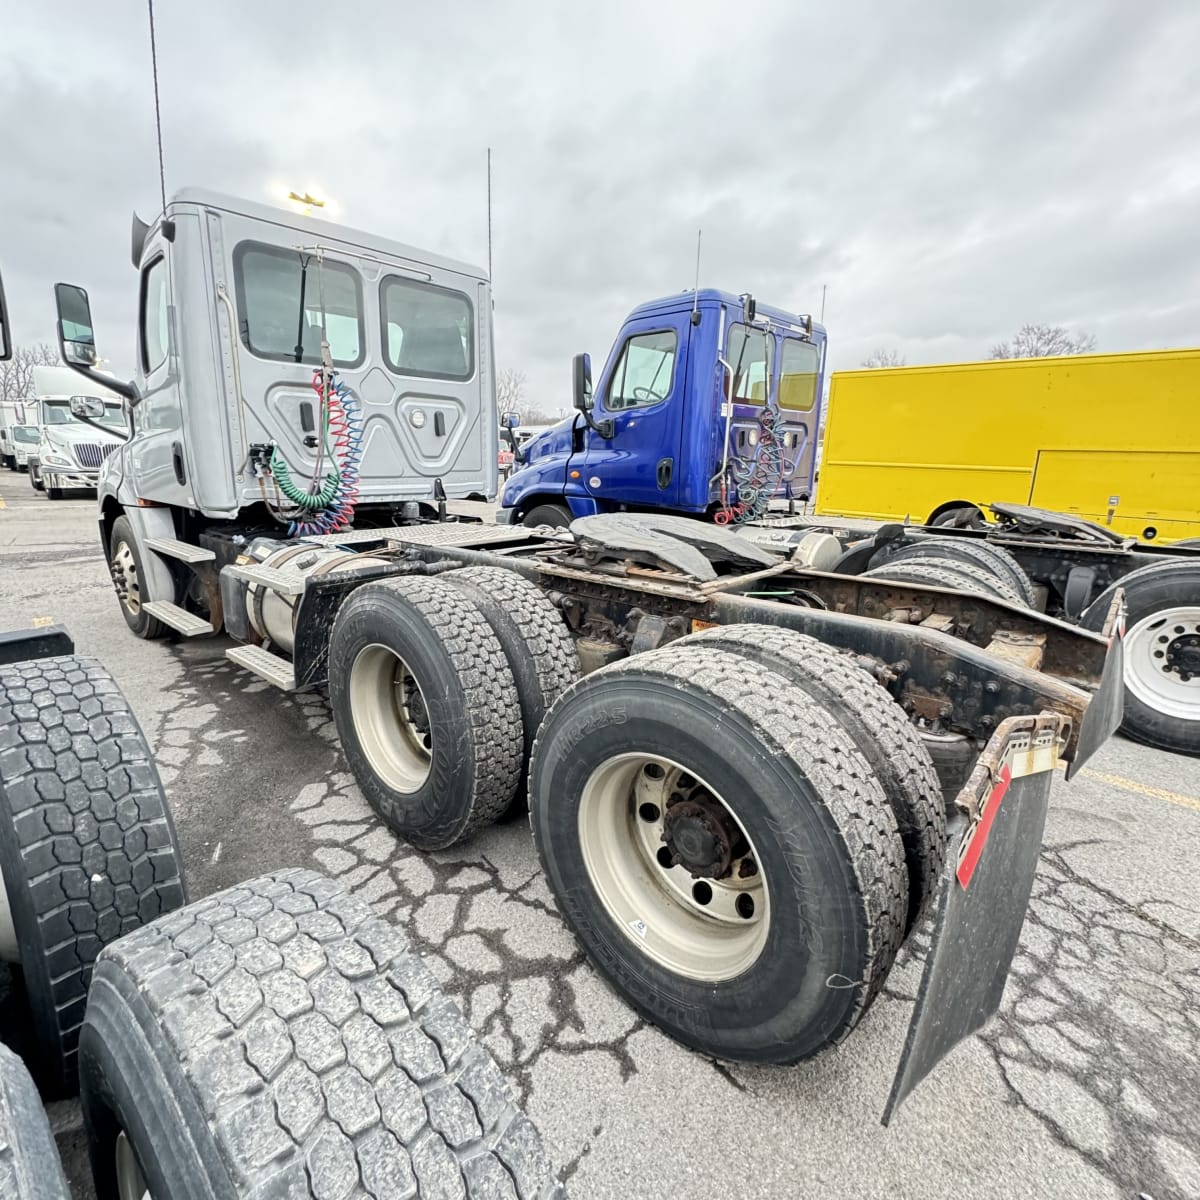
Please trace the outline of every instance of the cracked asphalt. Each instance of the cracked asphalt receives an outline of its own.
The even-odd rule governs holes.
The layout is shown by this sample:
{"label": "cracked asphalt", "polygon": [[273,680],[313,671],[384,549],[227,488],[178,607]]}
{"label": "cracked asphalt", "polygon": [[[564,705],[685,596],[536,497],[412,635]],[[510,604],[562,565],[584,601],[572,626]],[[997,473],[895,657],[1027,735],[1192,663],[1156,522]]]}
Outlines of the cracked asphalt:
{"label": "cracked asphalt", "polygon": [[[864,1023],[842,1047],[796,1068],[764,1069],[716,1064],[681,1048],[635,1016],[595,975],[556,914],[524,822],[503,824],[448,852],[422,855],[396,840],[372,815],[346,770],[326,700],[319,694],[283,695],[224,660],[225,641],[137,642],[123,625],[98,548],[91,498],[52,503],[31,491],[24,476],[2,472],[0,484],[0,628],[20,628],[46,616],[69,627],[79,652],[98,656],[121,683],[155,749],[177,824],[193,899],[272,868],[306,864],[336,877],[402,926],[506,1071],[576,1199],[819,1196],[826,1198],[1057,1197],[1189,1200],[1200,1189],[1200,763],[1115,739],[1071,785],[1057,779],[1033,901],[999,1018],[942,1063],[885,1131],[879,1120],[910,1013],[927,938],[917,931]],[[92,1197],[76,1104],[58,1102],[49,1108],[77,1200]]]}

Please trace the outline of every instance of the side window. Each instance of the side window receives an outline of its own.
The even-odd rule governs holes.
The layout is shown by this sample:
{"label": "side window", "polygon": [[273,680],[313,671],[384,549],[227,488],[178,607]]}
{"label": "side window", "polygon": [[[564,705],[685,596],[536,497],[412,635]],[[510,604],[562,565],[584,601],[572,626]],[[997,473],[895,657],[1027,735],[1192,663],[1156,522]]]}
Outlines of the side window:
{"label": "side window", "polygon": [[140,329],[142,349],[142,366],[146,373],[153,371],[166,360],[168,349],[168,309],[166,258],[160,257],[147,266],[143,273],[140,302]]}
{"label": "side window", "polygon": [[781,372],[779,388],[779,404],[781,408],[797,411],[811,411],[815,405],[820,361],[820,349],[812,343],[790,338],[783,341],[781,356]]}
{"label": "side window", "polygon": [[241,339],[247,348],[259,357],[281,361],[318,365],[321,360],[322,329],[328,338],[333,364],[352,368],[363,361],[362,291],[358,274],[346,264],[259,243],[243,242],[234,251],[234,270]]}
{"label": "side window", "polygon": [[761,405],[766,402],[768,386],[773,366],[774,338],[740,323],[730,325],[726,346],[726,357],[732,369],[732,398],[735,403]]}
{"label": "side window", "polygon": [[448,380],[468,380],[474,373],[473,311],[470,299],[463,293],[431,284],[389,275],[381,283],[381,315],[385,358],[390,368],[399,375]]}
{"label": "side window", "polygon": [[674,330],[666,330],[635,335],[626,342],[610,380],[605,406],[610,412],[652,405],[664,400],[671,392],[678,340]]}

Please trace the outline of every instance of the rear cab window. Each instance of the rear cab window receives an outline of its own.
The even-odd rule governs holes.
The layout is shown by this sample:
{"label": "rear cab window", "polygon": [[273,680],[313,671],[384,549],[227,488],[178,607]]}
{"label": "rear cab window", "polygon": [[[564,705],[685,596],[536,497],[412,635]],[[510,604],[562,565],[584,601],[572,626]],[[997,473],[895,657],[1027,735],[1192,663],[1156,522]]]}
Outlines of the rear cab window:
{"label": "rear cab window", "polygon": [[465,293],[433,284],[392,275],[383,277],[380,288],[381,319],[384,355],[389,368],[398,375],[466,382],[474,373],[474,315],[471,300]]}
{"label": "rear cab window", "polygon": [[795,411],[811,411],[815,405],[820,366],[820,348],[813,343],[793,338],[783,340],[780,359],[779,408]]}
{"label": "rear cab window", "polygon": [[771,378],[774,362],[774,337],[740,323],[730,325],[726,346],[726,357],[731,369],[730,395],[734,403],[761,406],[766,402],[767,382]]}

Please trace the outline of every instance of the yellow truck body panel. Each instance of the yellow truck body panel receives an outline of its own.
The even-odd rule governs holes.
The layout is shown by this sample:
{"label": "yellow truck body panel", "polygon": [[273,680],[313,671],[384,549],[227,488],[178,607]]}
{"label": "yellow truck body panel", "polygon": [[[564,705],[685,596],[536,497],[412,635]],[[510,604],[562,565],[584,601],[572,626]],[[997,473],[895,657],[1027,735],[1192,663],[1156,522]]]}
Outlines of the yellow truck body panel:
{"label": "yellow truck body panel", "polygon": [[955,501],[983,507],[994,502],[1026,504],[1080,516],[1139,539],[1165,542],[1200,536],[1200,349],[994,361],[922,367],[849,371],[833,373],[816,501],[817,514],[926,522]]}

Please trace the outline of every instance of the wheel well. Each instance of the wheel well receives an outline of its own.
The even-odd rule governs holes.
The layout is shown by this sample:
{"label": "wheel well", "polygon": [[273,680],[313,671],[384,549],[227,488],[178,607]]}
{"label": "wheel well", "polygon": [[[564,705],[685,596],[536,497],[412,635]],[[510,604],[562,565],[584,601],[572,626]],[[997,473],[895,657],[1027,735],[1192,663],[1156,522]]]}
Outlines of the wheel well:
{"label": "wheel well", "polygon": [[100,518],[102,547],[106,560],[108,559],[113,527],[117,518],[123,514],[123,508],[114,497],[108,496],[102,502]]}
{"label": "wheel well", "polygon": [[560,493],[538,493],[525,498],[516,506],[518,516],[522,516],[539,505],[548,504],[570,510],[570,505],[565,496]]}
{"label": "wheel well", "polygon": [[971,501],[960,499],[942,503],[930,514],[925,524],[933,524],[938,518],[955,509],[966,508],[974,509],[982,519],[984,515],[979,505]]}

